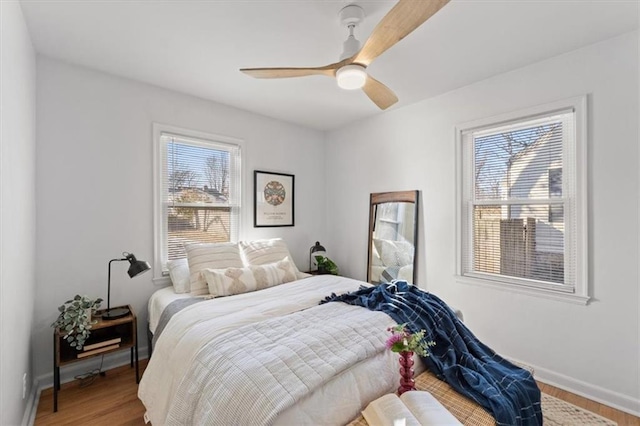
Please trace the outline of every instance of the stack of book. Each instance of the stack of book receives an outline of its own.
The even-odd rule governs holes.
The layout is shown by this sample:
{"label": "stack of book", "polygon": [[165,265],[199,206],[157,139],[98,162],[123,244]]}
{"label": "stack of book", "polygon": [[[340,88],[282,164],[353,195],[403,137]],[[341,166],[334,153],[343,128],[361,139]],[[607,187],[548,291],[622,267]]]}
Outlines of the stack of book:
{"label": "stack of book", "polygon": [[88,345],[84,346],[83,351],[77,354],[77,358],[82,358],[116,349],[120,346],[121,338],[117,337],[112,339],[103,341]]}

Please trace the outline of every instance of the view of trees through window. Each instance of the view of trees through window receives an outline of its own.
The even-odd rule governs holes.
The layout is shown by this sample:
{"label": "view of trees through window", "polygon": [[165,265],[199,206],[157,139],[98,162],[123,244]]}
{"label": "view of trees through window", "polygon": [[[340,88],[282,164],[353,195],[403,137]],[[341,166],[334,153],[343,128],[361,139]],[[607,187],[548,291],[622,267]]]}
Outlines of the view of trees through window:
{"label": "view of trees through window", "polygon": [[183,242],[228,242],[231,238],[232,204],[229,199],[233,196],[230,192],[231,184],[230,180],[231,154],[228,150],[214,148],[167,137],[165,173],[165,190],[167,205],[167,248],[168,260],[185,257]]}
{"label": "view of trees through window", "polygon": [[493,131],[479,132],[473,136],[473,267],[474,271],[559,283],[564,283],[564,213],[562,191],[563,126],[561,120],[548,120],[542,123],[536,122]]}

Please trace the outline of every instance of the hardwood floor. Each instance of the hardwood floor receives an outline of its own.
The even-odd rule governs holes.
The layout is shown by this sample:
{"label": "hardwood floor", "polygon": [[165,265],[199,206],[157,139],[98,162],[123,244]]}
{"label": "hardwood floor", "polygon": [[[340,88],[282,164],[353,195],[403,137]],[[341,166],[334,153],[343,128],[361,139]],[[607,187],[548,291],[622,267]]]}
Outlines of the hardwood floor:
{"label": "hardwood floor", "polygon": [[[108,371],[105,377],[97,376],[93,382],[87,386],[81,388],[78,381],[70,382],[62,385],[58,395],[58,412],[53,414],[53,388],[43,390],[41,394],[34,425],[72,425],[113,426],[117,425],[138,426],[145,426],[143,418],[145,410],[143,405],[137,397],[137,386],[135,382],[135,371],[127,365]],[[140,360],[141,376],[147,364],[147,360]]]}
{"label": "hardwood floor", "polygon": [[[52,389],[47,389],[42,392],[39,403],[35,422],[35,426],[58,425],[72,425],[112,426],[116,425],[137,426],[144,426],[143,414],[145,410],[142,404],[137,397],[137,387],[135,383],[133,370],[128,366],[124,366],[108,371],[105,377],[98,376],[93,383],[85,387],[80,387],[77,381],[64,384],[58,395],[58,413],[53,413],[53,400]],[[540,389],[545,393],[573,404],[615,421],[621,426],[640,426],[640,418],[631,415],[546,384],[539,382]],[[140,361],[141,372],[146,367],[147,361]]]}

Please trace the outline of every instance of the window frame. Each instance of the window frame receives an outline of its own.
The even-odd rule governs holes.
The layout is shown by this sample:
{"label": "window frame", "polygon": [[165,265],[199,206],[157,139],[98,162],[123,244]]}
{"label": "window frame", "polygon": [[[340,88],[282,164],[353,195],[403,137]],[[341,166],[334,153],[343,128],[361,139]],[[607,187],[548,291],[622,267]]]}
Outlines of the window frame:
{"label": "window frame", "polygon": [[244,183],[244,175],[242,169],[244,141],[237,138],[204,132],[158,123],[153,123],[153,182],[154,188],[153,192],[154,228],[154,250],[153,281],[155,285],[165,285],[170,283],[168,268],[165,267],[167,260],[163,259],[164,251],[163,247],[167,241],[167,223],[164,214],[164,207],[162,203],[164,197],[162,185],[163,173],[163,150],[161,138],[163,134],[169,134],[191,140],[197,145],[207,146],[207,140],[213,144],[225,144],[238,146],[240,154],[240,162],[237,175],[240,176],[240,182],[236,184],[237,190],[237,205],[240,210],[238,214],[238,234],[241,234],[243,218],[242,202]]}
{"label": "window frame", "polygon": [[[456,172],[456,255],[455,276],[458,283],[484,286],[584,305],[589,302],[588,263],[587,177],[587,96],[583,95],[477,120],[459,124],[455,128]],[[501,275],[493,276],[487,273],[463,273],[464,238],[463,221],[470,219],[463,214],[465,190],[463,163],[465,135],[470,132],[489,129],[549,116],[573,110],[575,139],[573,146],[563,146],[563,173],[573,167],[575,175],[574,197],[568,205],[575,207],[575,236],[565,230],[565,257],[567,253],[567,247],[575,246],[575,253],[570,254],[575,258],[575,285],[569,289],[565,286],[557,286],[538,281],[514,278]],[[569,238],[575,239],[575,244],[568,244]]]}

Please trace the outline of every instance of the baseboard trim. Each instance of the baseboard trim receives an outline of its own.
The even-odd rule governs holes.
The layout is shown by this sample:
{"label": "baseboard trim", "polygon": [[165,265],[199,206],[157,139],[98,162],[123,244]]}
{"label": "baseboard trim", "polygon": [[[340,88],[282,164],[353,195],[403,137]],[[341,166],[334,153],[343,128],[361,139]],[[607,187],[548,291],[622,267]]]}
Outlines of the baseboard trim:
{"label": "baseboard trim", "polygon": [[640,399],[635,399],[626,395],[603,388],[553,371],[530,363],[507,357],[515,362],[524,364],[530,366],[534,369],[534,373],[536,380],[567,391],[630,414],[640,417]]}
{"label": "baseboard trim", "polygon": [[[35,378],[23,419],[23,425],[32,426],[35,420],[39,401],[42,390],[53,387],[53,371],[39,376]],[[75,376],[96,369],[100,366],[100,357],[94,357],[94,358],[67,366],[61,369],[60,373],[61,375],[60,380],[61,384],[73,381]],[[130,352],[121,351],[116,353],[105,355],[102,371],[107,371],[121,366],[130,364]],[[147,348],[139,348],[138,360],[148,359]]]}
{"label": "baseboard trim", "polygon": [[23,416],[22,425],[25,426],[33,426],[35,421],[37,410],[41,389],[39,388],[37,380],[34,380],[30,391],[28,397],[27,404],[25,408],[25,412]]}

